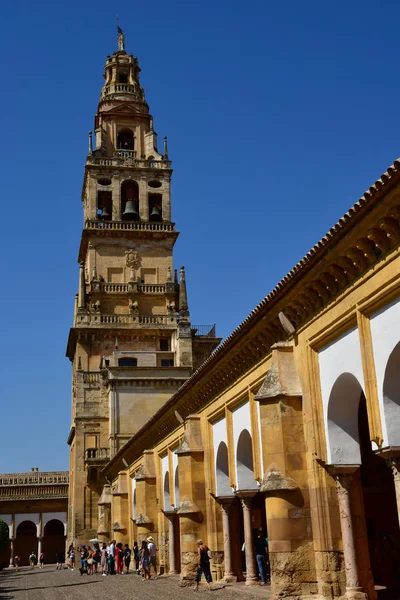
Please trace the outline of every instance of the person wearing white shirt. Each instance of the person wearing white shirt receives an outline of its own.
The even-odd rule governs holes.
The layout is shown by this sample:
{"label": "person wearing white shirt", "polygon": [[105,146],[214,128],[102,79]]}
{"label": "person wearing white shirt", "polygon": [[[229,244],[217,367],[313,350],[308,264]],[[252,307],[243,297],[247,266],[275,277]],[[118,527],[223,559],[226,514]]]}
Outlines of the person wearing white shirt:
{"label": "person wearing white shirt", "polygon": [[147,539],[148,544],[148,548],[150,556],[150,559],[149,572],[151,576],[151,567],[155,568],[154,569],[154,578],[157,579],[157,568],[156,551],[156,547],[153,536],[149,536]]}

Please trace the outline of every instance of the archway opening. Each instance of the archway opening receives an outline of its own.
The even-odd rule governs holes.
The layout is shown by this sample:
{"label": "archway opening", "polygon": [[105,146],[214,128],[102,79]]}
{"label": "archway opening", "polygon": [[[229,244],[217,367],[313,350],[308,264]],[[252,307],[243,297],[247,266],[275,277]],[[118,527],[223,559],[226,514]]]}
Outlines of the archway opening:
{"label": "archway opening", "polygon": [[17,525],[16,538],[14,544],[14,556],[20,556],[20,565],[25,566],[29,564],[29,556],[33,551],[37,556],[37,527],[32,521],[26,520]]}
{"label": "archway opening", "polygon": [[216,490],[217,496],[228,496],[233,495],[229,479],[228,454],[228,450],[227,446],[225,442],[221,442],[218,447],[216,459]]}
{"label": "archway opening", "polygon": [[10,535],[9,526],[0,518],[0,527],[1,531],[0,534],[3,539],[8,539],[8,541],[4,548],[0,552],[0,570],[8,567],[9,566],[11,551]]}
{"label": "archway opening", "polygon": [[64,525],[59,519],[53,519],[46,523],[43,534],[42,549],[44,556],[45,563],[51,564],[56,562],[57,552],[61,551],[65,552],[65,546]]}
{"label": "archway opening", "polygon": [[[373,593],[373,585],[386,587],[385,598],[394,597],[399,574],[400,562],[400,541],[396,500],[393,476],[385,460],[375,454],[372,448],[369,427],[366,399],[362,388],[355,376],[350,373],[344,373],[338,377],[332,388],[328,406],[328,439],[330,458],[330,463],[334,465],[360,465],[360,469],[354,474],[350,494],[351,510],[357,555],[364,557],[358,563],[360,581],[367,593]],[[373,583],[369,576],[372,571]]]}
{"label": "archway opening", "polygon": [[254,478],[253,461],[252,439],[248,430],[244,429],[240,434],[238,439],[236,456],[237,470],[237,487],[238,491],[245,490],[257,489],[257,483]]}
{"label": "archway opening", "polygon": [[179,471],[177,466],[175,470],[174,482],[174,486],[175,504],[175,508],[177,508],[180,506],[180,502],[179,483]]}
{"label": "archway opening", "polygon": [[134,151],[134,135],[132,131],[128,129],[124,129],[118,133],[117,140],[117,146],[118,150],[127,151]]}
{"label": "archway opening", "polygon": [[386,424],[387,434],[388,439],[385,445],[396,446],[400,446],[400,371],[399,367],[400,363],[400,341],[395,347],[391,353],[386,366],[383,385],[383,394],[384,416]]}
{"label": "archway opening", "polygon": [[139,220],[139,188],[137,182],[132,180],[129,180],[122,183],[121,188],[121,214],[122,220],[132,221]]}

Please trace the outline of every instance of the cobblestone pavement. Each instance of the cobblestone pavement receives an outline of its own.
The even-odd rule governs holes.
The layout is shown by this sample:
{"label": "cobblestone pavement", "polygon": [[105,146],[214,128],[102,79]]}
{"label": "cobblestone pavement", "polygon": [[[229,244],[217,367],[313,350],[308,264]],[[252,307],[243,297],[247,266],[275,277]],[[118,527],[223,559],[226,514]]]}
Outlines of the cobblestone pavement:
{"label": "cobblestone pavement", "polygon": [[[185,600],[197,596],[190,587],[183,588],[179,586],[179,577],[161,577],[156,580],[144,581],[136,574],[102,577],[101,575],[81,576],[78,570],[71,571],[66,569],[58,571],[52,566],[48,566],[41,570],[36,567],[33,571],[28,567],[22,568],[17,572],[13,570],[0,571],[0,600],[97,600],[102,597],[111,600],[153,600],[162,596],[162,600]],[[267,598],[271,595],[269,586],[252,588],[246,587],[242,584],[229,585],[224,587],[219,584],[213,584],[213,590],[208,593],[204,587],[199,589],[198,595],[210,595],[214,598],[222,600],[258,600],[262,597]]]}

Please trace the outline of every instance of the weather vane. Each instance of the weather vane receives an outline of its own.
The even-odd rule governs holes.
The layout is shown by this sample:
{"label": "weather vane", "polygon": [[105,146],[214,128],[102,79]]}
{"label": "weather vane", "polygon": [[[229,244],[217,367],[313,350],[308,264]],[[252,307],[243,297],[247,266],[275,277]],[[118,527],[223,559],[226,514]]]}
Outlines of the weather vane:
{"label": "weather vane", "polygon": [[122,30],[119,25],[119,19],[117,14],[116,20],[118,37],[118,50],[121,51],[125,51],[124,42],[124,34]]}

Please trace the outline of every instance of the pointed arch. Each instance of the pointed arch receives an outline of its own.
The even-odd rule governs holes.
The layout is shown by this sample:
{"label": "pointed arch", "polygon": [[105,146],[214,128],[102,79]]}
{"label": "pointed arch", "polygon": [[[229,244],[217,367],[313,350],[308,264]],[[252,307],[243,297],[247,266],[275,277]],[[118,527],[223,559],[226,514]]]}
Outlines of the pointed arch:
{"label": "pointed arch", "polygon": [[387,434],[387,445],[394,446],[400,446],[400,341],[392,351],[388,359],[385,370],[383,385],[383,404],[384,416],[386,424]]}

